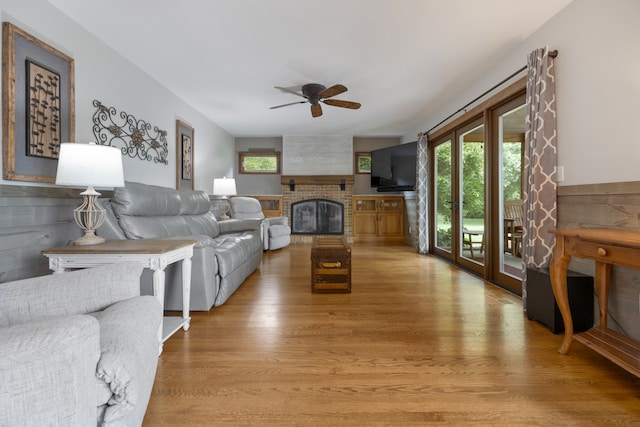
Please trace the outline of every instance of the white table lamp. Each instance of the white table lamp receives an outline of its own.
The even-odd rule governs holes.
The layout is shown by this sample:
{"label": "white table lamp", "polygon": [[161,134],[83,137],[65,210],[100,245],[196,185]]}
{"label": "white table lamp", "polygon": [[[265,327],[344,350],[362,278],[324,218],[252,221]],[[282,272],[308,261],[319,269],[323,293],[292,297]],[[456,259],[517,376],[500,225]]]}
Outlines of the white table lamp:
{"label": "white table lamp", "polygon": [[213,196],[221,196],[221,199],[225,200],[223,216],[222,214],[219,219],[229,219],[228,210],[228,196],[232,196],[237,194],[235,179],[231,178],[224,178],[220,179],[214,179],[213,188]]}
{"label": "white table lamp", "polygon": [[94,189],[94,187],[120,187],[124,186],[122,158],[120,150],[114,147],[99,145],[92,143],[87,144],[77,143],[61,143],[56,178],[56,185],[88,187],[81,194],[83,198],[83,204],[74,210],[74,218],[78,226],[84,230],[84,235],[72,243],[76,245],[93,245],[103,243],[105,239],[95,234],[95,230],[101,226],[105,218],[105,210],[97,203],[97,199],[101,194]]}

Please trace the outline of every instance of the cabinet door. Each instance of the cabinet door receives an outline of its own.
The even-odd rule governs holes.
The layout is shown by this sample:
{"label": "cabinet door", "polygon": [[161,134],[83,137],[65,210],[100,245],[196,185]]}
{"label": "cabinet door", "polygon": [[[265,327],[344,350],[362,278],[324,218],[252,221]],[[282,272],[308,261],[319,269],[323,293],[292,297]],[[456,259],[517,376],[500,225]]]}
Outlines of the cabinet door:
{"label": "cabinet door", "polygon": [[403,212],[403,198],[386,198],[379,200],[379,212]]}
{"label": "cabinet door", "polygon": [[376,212],[376,199],[368,198],[354,198],[353,209],[354,213],[365,212]]}
{"label": "cabinet door", "polygon": [[377,214],[373,213],[359,213],[353,216],[353,220],[354,236],[376,236],[377,232]]}
{"label": "cabinet door", "polygon": [[378,235],[387,237],[394,236],[402,236],[404,232],[403,221],[403,214],[379,214],[379,222]]}

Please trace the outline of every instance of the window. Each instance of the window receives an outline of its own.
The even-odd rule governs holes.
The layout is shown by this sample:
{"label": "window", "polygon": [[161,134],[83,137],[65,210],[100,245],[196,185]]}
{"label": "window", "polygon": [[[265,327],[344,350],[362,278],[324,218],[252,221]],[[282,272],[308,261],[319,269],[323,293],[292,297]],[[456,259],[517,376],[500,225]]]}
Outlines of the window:
{"label": "window", "polygon": [[280,174],[280,152],[273,151],[265,152],[239,152],[240,173],[245,174]]}

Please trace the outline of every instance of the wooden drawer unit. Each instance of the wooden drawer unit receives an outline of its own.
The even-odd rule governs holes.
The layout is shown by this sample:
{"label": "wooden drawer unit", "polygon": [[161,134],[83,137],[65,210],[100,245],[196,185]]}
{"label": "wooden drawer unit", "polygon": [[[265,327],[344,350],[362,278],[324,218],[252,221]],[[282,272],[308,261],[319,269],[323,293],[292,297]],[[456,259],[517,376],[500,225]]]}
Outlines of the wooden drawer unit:
{"label": "wooden drawer unit", "polygon": [[586,241],[576,237],[567,237],[565,241],[566,248],[565,252],[570,255],[582,258],[587,258],[606,263],[615,263],[623,265],[627,265],[631,262],[631,268],[634,265],[640,265],[640,253],[637,249],[599,242]]}
{"label": "wooden drawer unit", "polygon": [[404,196],[353,196],[352,202],[353,220],[353,233],[355,238],[375,237],[380,238],[404,238]]}
{"label": "wooden drawer unit", "polygon": [[351,293],[351,249],[342,238],[314,238],[311,251],[311,293]]}

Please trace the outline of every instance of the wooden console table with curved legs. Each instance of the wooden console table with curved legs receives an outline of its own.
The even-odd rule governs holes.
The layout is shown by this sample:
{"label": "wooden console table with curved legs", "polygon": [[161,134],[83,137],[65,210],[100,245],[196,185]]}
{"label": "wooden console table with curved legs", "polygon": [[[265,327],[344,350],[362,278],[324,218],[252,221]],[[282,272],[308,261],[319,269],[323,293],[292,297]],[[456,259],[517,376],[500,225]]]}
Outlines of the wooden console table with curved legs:
{"label": "wooden console table with curved legs", "polygon": [[[562,344],[558,351],[562,354],[568,354],[574,338],[635,375],[640,377],[640,344],[624,335],[607,328],[608,298],[612,265],[616,265],[640,270],[640,231],[596,228],[579,228],[575,229],[559,229],[551,230],[556,236],[556,243],[550,268],[552,286],[556,301],[564,322],[565,334]],[[600,325],[578,334],[573,335],[573,324],[568,299],[566,272],[573,256],[595,260],[595,286],[599,308]]]}

